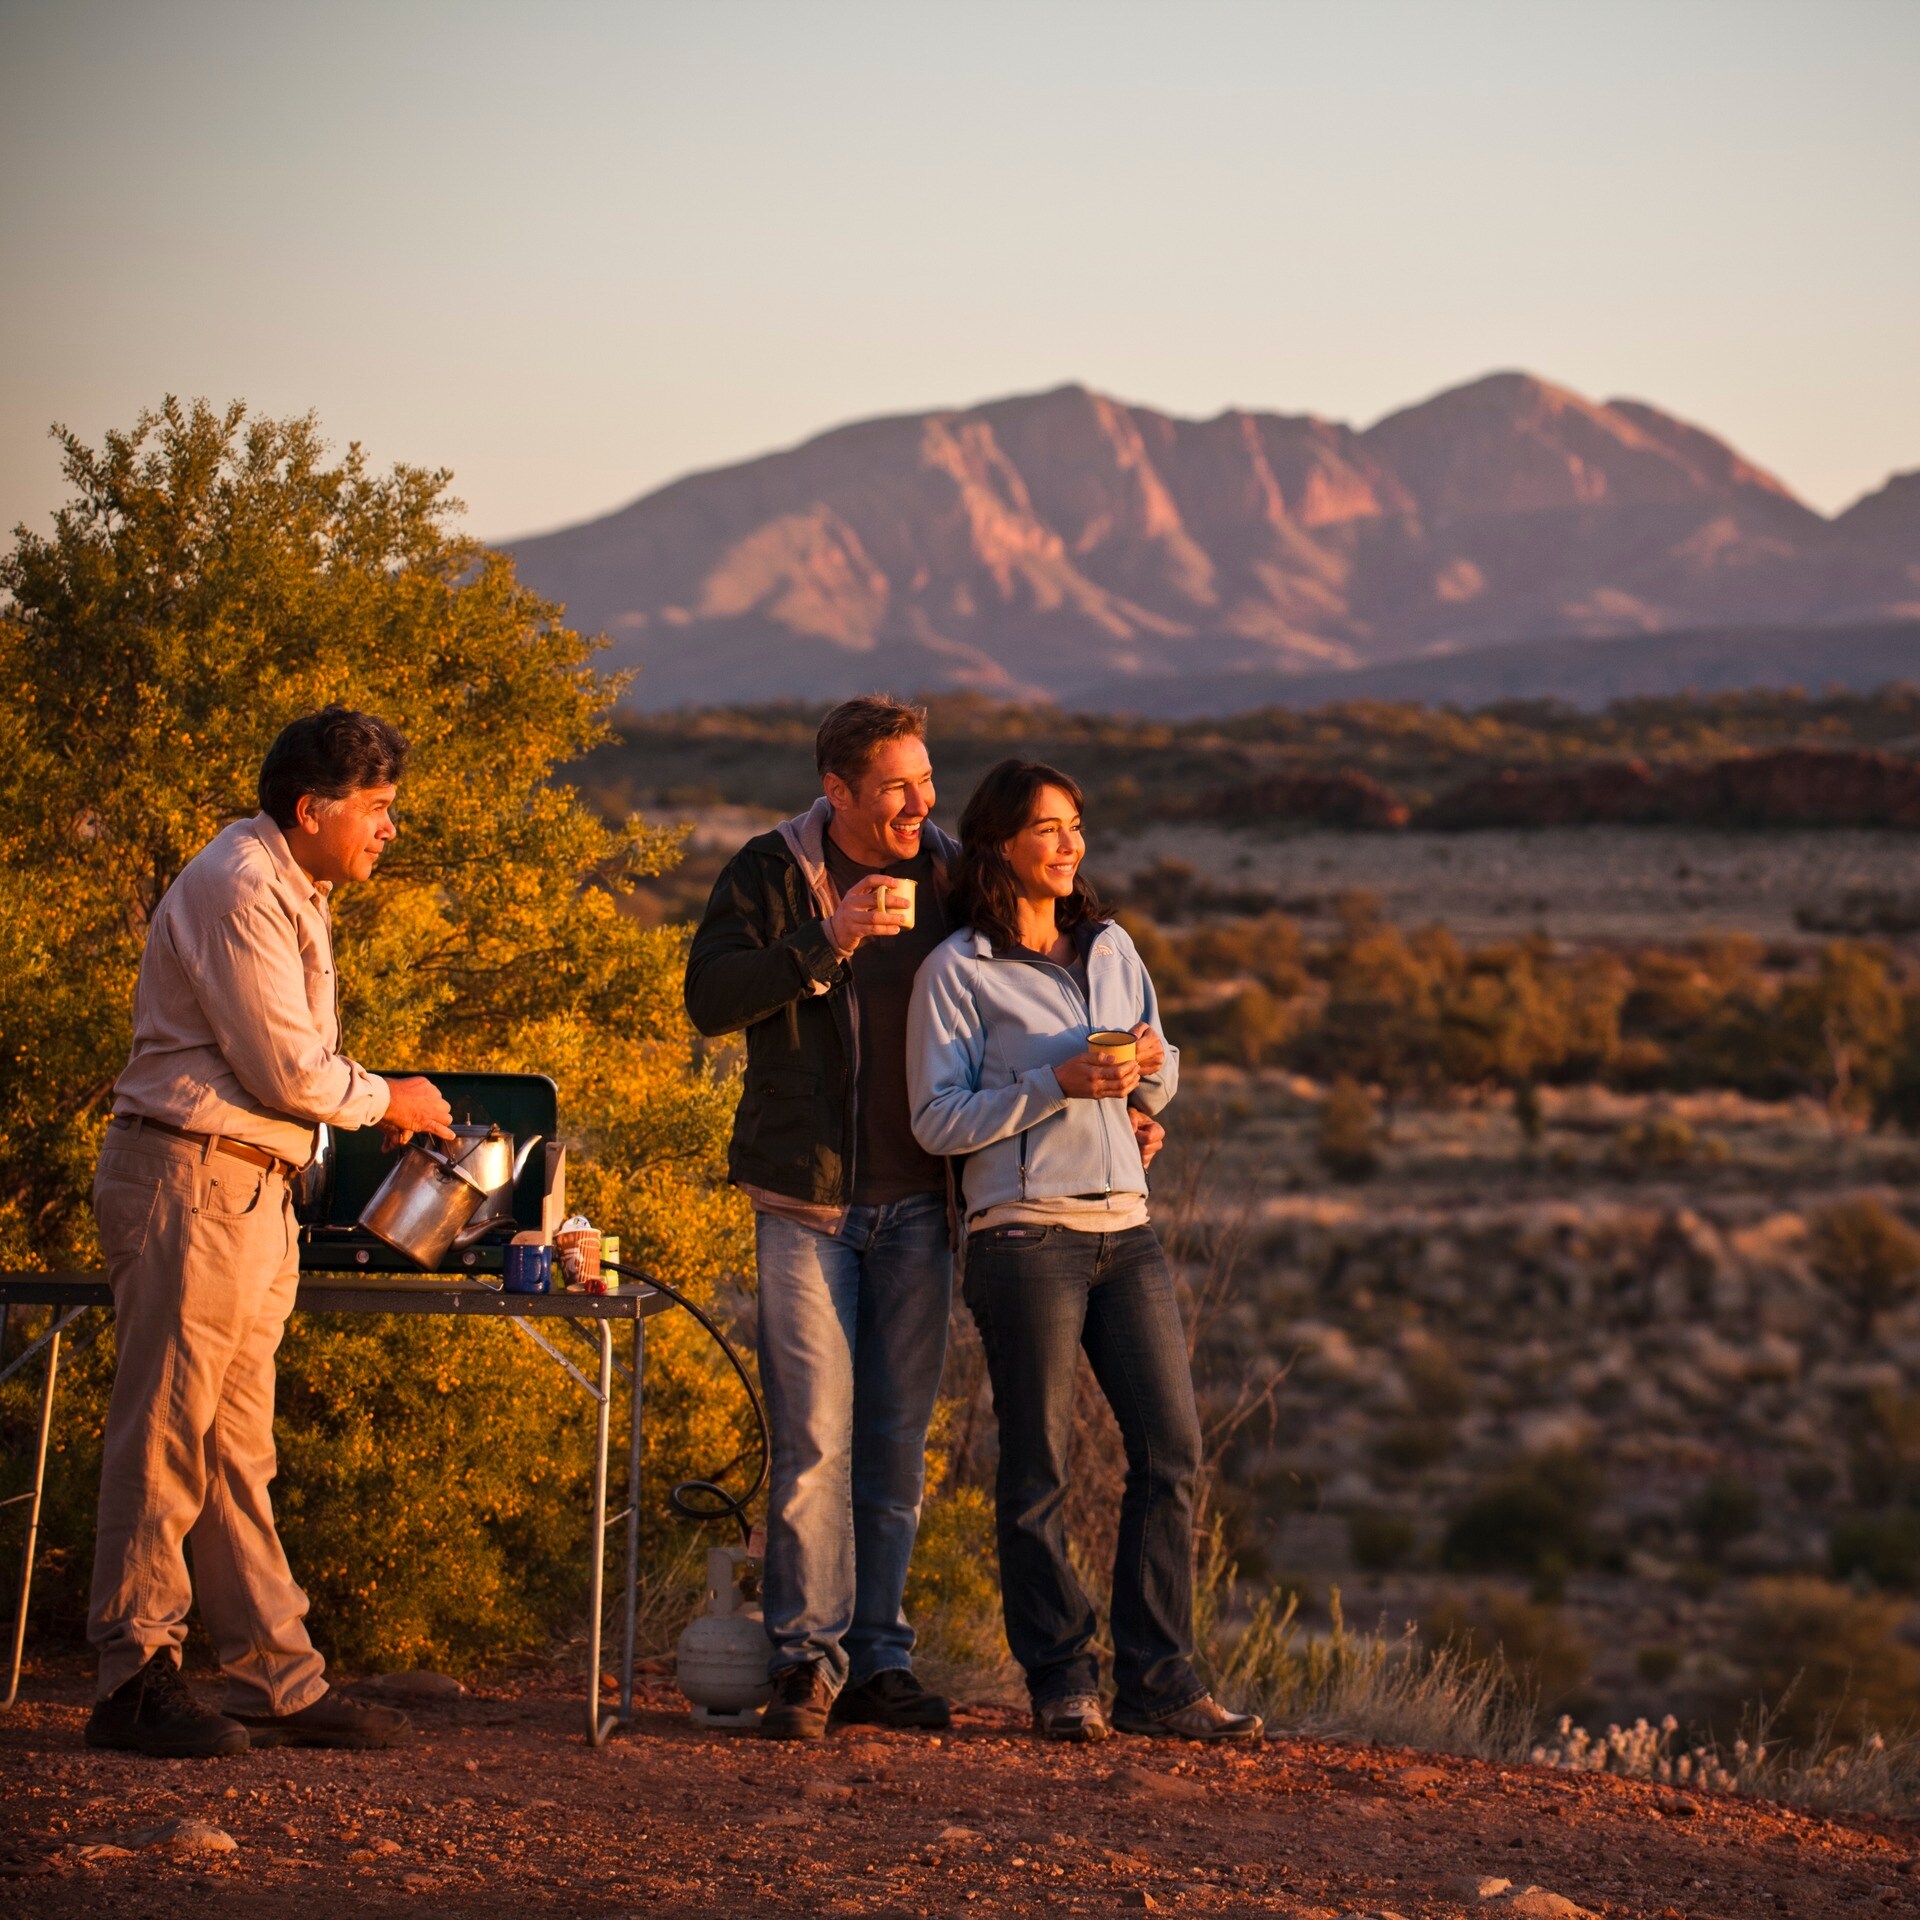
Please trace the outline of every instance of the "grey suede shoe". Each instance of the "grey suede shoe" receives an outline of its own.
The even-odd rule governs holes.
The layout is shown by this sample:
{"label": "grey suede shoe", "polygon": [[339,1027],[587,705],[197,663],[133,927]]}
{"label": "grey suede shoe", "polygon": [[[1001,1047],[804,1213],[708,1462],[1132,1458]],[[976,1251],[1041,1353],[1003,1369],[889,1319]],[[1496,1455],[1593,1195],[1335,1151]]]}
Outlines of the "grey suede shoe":
{"label": "grey suede shoe", "polygon": [[1042,1738],[1074,1743],[1090,1744],[1105,1741],[1112,1732],[1096,1695],[1077,1694],[1036,1704],[1033,1710],[1032,1730]]}
{"label": "grey suede shoe", "polygon": [[1166,1715],[1150,1718],[1116,1708],[1112,1722],[1115,1731],[1151,1737],[1208,1742],[1236,1740],[1257,1741],[1264,1737],[1264,1722],[1257,1714],[1229,1712],[1208,1694],[1190,1705]]}

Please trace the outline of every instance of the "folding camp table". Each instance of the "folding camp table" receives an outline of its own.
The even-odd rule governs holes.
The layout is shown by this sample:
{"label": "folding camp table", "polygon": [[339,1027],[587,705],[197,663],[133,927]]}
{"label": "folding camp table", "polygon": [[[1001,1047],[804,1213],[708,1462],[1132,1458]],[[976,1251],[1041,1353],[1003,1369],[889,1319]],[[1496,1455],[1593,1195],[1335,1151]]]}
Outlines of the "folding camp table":
{"label": "folding camp table", "polygon": [[[377,1272],[303,1272],[295,1303],[296,1312],[459,1315],[504,1318],[566,1371],[597,1403],[590,1555],[587,1734],[596,1748],[632,1716],[635,1663],[645,1320],[670,1305],[666,1295],[642,1284],[603,1293],[507,1294],[485,1281]],[[15,1306],[53,1308],[50,1326],[0,1370],[1,1381],[44,1351],[46,1363],[31,1489],[4,1504],[27,1504],[27,1522],[5,1706],[12,1706],[18,1691],[63,1333],[91,1308],[112,1308],[105,1272],[0,1274],[0,1329]],[[624,1519],[627,1525],[619,1712],[603,1716],[600,1709],[605,1548],[608,1526]],[[614,1373],[632,1382],[625,1510],[609,1518],[606,1509]],[[597,1370],[592,1378],[539,1327],[545,1322],[563,1322],[597,1349]],[[632,1325],[631,1367],[614,1359],[614,1327],[621,1321]]]}

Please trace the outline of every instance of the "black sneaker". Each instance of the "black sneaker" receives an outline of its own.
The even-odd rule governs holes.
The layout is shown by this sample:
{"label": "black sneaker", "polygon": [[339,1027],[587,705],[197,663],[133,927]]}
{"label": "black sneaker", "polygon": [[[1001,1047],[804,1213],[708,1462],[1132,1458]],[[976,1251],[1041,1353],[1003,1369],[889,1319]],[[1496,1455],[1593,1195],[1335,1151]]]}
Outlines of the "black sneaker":
{"label": "black sneaker", "polygon": [[330,1689],[303,1709],[280,1716],[238,1716],[256,1748],[287,1746],[361,1750],[386,1749],[410,1743],[413,1729],[407,1715],[394,1708],[351,1700]]}
{"label": "black sneaker", "polygon": [[845,1688],[832,1704],[831,1717],[834,1724],[870,1724],[899,1729],[941,1730],[951,1726],[950,1702],[924,1688],[909,1669],[885,1669],[865,1681]]}
{"label": "black sneaker", "polygon": [[129,1751],[165,1758],[215,1757],[246,1752],[251,1742],[246,1726],[201,1704],[184,1682],[170,1652],[157,1651],[139,1672],[94,1707],[84,1734],[88,1747]]}
{"label": "black sneaker", "polygon": [[833,1694],[821,1661],[808,1661],[784,1669],[774,1677],[772,1697],[762,1714],[759,1732],[764,1737],[782,1739],[825,1739]]}

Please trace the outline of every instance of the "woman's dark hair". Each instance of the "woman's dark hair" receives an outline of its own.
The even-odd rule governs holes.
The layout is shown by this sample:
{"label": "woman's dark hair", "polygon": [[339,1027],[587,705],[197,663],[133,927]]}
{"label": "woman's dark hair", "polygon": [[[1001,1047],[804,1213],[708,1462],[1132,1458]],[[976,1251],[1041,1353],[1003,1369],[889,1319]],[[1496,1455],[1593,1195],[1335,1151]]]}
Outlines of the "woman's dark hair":
{"label": "woman's dark hair", "polygon": [[268,750],[258,778],[259,805],[285,830],[296,825],[298,800],[305,794],[336,802],[361,789],[398,783],[404,770],[409,747],[400,733],[385,720],[335,704],[287,723]]}
{"label": "woman's dark hair", "polygon": [[[950,916],[955,925],[969,925],[999,948],[1018,945],[1015,878],[1002,850],[1031,820],[1039,794],[1050,786],[1068,795],[1077,811],[1083,804],[1082,790],[1070,776],[1045,763],[1008,759],[989,769],[967,803],[957,827],[963,850],[953,870]],[[1072,892],[1056,906],[1056,924],[1064,931],[1101,915],[1098,899],[1081,871],[1076,873]]]}

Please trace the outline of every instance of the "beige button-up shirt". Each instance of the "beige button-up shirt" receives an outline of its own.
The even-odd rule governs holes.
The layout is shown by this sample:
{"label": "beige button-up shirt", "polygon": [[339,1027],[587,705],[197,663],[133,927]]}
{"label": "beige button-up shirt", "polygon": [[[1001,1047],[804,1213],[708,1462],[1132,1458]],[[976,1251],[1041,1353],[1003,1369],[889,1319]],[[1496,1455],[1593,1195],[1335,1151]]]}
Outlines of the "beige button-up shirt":
{"label": "beige button-up shirt", "polygon": [[296,863],[281,828],[265,812],[226,828],[186,866],[160,901],[149,927],[135,994],[133,1053],[114,1090],[114,1111],[245,1142],[299,1166],[311,1158],[318,1121],[349,1130],[378,1122],[388,1109],[388,1084],[338,1051],[340,1041],[327,892]]}

